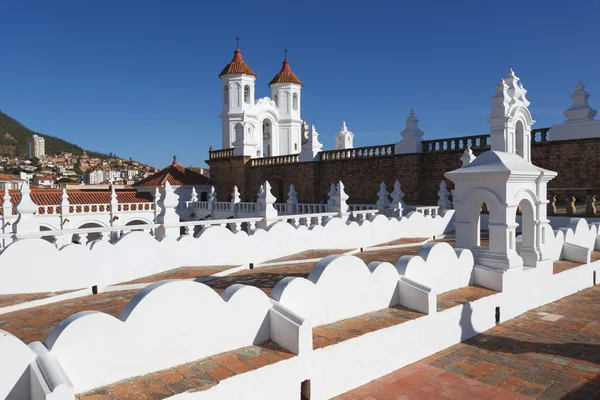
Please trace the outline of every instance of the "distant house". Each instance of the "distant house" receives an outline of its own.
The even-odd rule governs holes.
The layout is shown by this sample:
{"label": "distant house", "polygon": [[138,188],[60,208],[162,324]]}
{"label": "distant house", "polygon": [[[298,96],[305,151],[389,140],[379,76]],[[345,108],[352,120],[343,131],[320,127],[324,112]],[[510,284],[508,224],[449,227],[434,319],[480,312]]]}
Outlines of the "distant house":
{"label": "distant house", "polygon": [[7,187],[9,190],[14,189],[19,189],[20,185],[25,181],[20,176],[7,174],[0,174],[0,188],[3,192]]}
{"label": "distant house", "polygon": [[179,165],[175,156],[173,163],[165,168],[141,180],[133,185],[139,192],[154,192],[155,188],[164,185],[165,181],[175,188],[175,193],[179,195],[179,199],[180,205],[190,200],[192,189],[195,189],[199,200],[204,201],[208,201],[208,193],[212,184],[210,178],[183,166]]}
{"label": "distant house", "polygon": [[33,182],[31,182],[35,185],[39,185],[41,187],[50,188],[54,187],[54,181],[53,177],[49,175],[35,174],[33,178]]}

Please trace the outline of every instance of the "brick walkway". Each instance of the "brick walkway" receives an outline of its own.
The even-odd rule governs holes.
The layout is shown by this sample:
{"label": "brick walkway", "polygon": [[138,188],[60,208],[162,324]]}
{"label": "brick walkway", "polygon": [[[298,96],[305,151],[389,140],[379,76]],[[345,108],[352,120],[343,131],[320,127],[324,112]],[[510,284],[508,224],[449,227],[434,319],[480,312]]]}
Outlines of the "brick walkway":
{"label": "brick walkway", "polygon": [[53,297],[59,295],[76,291],[76,290],[70,291],[52,292],[40,293],[18,294],[0,295],[0,308],[2,308],[10,306],[29,302]]}
{"label": "brick walkway", "polygon": [[313,330],[313,348],[316,349],[331,345],[381,329],[403,323],[410,320],[424,316],[425,315],[401,306],[395,306],[369,313],[356,317],[339,321],[329,324],[316,327]]}
{"label": "brick walkway", "polygon": [[287,276],[302,277],[306,278],[315,266],[317,262],[306,262],[308,263],[288,264],[279,266],[267,267],[261,267],[250,270],[244,270],[227,276],[214,279],[204,283],[220,293],[226,288],[234,284],[242,284],[254,286],[264,291],[265,293],[270,294],[274,286],[282,279]]}
{"label": "brick walkway", "polygon": [[573,400],[582,399],[600,399],[600,286],[596,286],[526,313],[462,343],[458,344],[421,361],[338,397],[338,399],[493,399],[536,398],[545,400],[558,399]]}
{"label": "brick walkway", "polygon": [[264,262],[267,263],[279,262],[290,261],[298,261],[317,258],[323,258],[330,255],[341,254],[346,253],[354,249],[325,249],[323,250],[310,250],[271,260]]}
{"label": "brick walkway", "polygon": [[441,311],[470,302],[481,299],[481,298],[498,293],[498,292],[476,285],[454,290],[437,295],[437,311]]}
{"label": "brick walkway", "polygon": [[228,352],[211,356],[207,358],[143,376],[132,378],[76,396],[82,400],[102,400],[139,399],[160,400],[181,393],[207,390],[227,378],[290,358],[295,356],[271,341],[261,345],[246,347]]}
{"label": "brick walkway", "polygon": [[208,277],[220,272],[237,267],[229,265],[230,266],[215,266],[193,267],[183,267],[160,273],[148,276],[127,282],[119,283],[119,285],[142,283],[148,283],[171,279],[194,279]]}
{"label": "brick walkway", "polygon": [[126,290],[128,291],[111,292],[103,293],[67,300],[45,305],[12,312],[0,315],[0,329],[4,330],[16,336],[27,344],[36,341],[42,341],[46,339],[51,330],[63,320],[71,315],[81,311],[92,310],[100,311],[117,317],[125,306],[139,290]]}
{"label": "brick walkway", "polygon": [[[571,261],[562,260],[554,261],[553,268],[553,273],[556,274],[582,265],[584,264]],[[591,258],[591,262],[600,260],[600,251],[592,251]]]}

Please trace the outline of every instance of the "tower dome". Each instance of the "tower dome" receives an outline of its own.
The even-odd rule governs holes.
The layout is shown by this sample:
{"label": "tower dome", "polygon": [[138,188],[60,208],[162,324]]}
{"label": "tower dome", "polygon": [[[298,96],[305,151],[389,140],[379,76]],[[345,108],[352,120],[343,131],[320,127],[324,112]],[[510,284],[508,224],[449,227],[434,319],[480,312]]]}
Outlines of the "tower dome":
{"label": "tower dome", "polygon": [[269,86],[274,84],[281,83],[289,83],[298,84],[303,86],[302,82],[298,78],[292,71],[289,62],[286,57],[283,62],[282,68],[280,72],[273,78],[269,84]]}
{"label": "tower dome", "polygon": [[241,51],[238,46],[234,52],[234,56],[231,62],[227,64],[219,75],[219,77],[229,74],[242,74],[251,75],[256,78],[256,76],[249,65],[243,60]]}

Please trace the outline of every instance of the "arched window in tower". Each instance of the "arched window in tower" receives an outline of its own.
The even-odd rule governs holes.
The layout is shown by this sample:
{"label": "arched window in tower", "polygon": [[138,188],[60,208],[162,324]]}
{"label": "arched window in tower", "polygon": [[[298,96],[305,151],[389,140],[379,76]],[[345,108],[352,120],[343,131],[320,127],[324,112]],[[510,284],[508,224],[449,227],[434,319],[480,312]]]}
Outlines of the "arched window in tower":
{"label": "arched window in tower", "polygon": [[295,93],[293,95],[293,110],[296,111],[298,110],[298,95],[299,94]]}
{"label": "arched window in tower", "polygon": [[274,101],[277,107],[279,107],[279,98],[277,94],[275,94],[274,97]]}
{"label": "arched window in tower", "polygon": [[229,100],[229,91],[227,86],[224,87],[223,98],[224,104],[228,104]]}
{"label": "arched window in tower", "polygon": [[516,154],[523,158],[526,158],[524,148],[524,132],[523,125],[521,121],[517,121],[516,126],[515,139],[516,141],[515,146],[515,150]]}
{"label": "arched window in tower", "polygon": [[250,89],[249,85],[245,85],[244,88],[244,101],[246,104],[250,103]]}

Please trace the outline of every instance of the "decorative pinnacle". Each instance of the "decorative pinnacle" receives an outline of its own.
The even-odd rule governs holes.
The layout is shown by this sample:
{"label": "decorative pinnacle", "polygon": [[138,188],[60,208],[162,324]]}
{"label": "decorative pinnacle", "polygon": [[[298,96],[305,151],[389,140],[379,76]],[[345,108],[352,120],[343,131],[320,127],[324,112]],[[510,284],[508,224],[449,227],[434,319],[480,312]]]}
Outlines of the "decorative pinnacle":
{"label": "decorative pinnacle", "polygon": [[239,41],[241,39],[237,36],[235,37],[236,43],[236,49],[239,48]]}
{"label": "decorative pinnacle", "polygon": [[577,83],[576,88],[577,91],[582,91],[586,88],[585,87],[582,81],[580,79]]}
{"label": "decorative pinnacle", "polygon": [[287,56],[288,50],[287,48],[284,48],[284,59],[287,60]]}
{"label": "decorative pinnacle", "polygon": [[343,121],[342,130],[343,131],[347,131],[347,127],[345,121]]}
{"label": "decorative pinnacle", "polygon": [[410,117],[411,116],[415,116],[415,112],[414,109],[411,108],[409,112]]}

